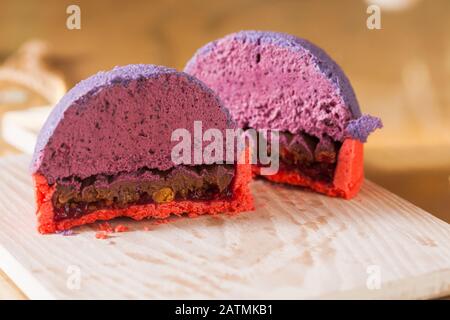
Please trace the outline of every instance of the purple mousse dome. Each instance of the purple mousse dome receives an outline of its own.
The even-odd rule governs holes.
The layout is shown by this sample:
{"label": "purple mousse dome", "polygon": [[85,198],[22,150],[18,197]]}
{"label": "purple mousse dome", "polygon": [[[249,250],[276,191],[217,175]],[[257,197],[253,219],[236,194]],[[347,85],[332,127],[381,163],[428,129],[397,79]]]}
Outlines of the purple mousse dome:
{"label": "purple mousse dome", "polygon": [[[179,128],[185,128],[191,133],[192,139],[191,146],[194,145],[194,121],[202,121],[203,132],[211,127],[223,131],[234,126],[230,116],[214,92],[197,79],[185,73],[164,67],[142,64],[117,67],[110,71],[98,73],[79,83],[66,94],[55,107],[40,132],[31,164],[31,173],[39,173],[45,176],[51,185],[59,178],[74,177],[82,179],[99,174],[113,175],[119,172],[133,172],[142,168],[168,170],[174,166],[171,157],[172,148],[181,140],[171,141],[172,132]],[[202,142],[204,146],[208,143]]]}
{"label": "purple mousse dome", "polygon": [[[185,72],[194,75],[216,91],[240,127],[251,127],[257,129],[275,129],[297,133],[302,131],[319,138],[327,135],[337,142],[349,137],[360,139],[360,134],[354,135],[360,122],[353,122],[361,116],[359,105],[351,85],[341,68],[321,49],[308,41],[283,33],[256,31],[241,31],[209,43],[197,51],[185,68]],[[353,125],[351,132],[347,130],[347,126],[352,120]],[[366,115],[376,121],[380,120]]]}

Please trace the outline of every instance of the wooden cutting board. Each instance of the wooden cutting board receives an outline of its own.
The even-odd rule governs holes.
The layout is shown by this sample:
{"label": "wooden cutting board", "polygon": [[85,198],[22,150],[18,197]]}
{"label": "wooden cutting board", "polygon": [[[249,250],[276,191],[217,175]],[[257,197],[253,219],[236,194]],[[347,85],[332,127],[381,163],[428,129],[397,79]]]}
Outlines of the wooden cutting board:
{"label": "wooden cutting board", "polygon": [[27,169],[30,158],[24,155],[0,158],[0,266],[27,296],[31,298],[231,298],[431,298],[450,294],[450,225],[366,180],[361,193],[352,201],[330,198],[310,192],[257,180],[252,183],[257,210],[232,217],[226,215],[198,217],[194,219],[176,218],[165,224],[158,224],[151,220],[136,222],[124,219],[116,220],[112,224],[125,224],[130,228],[130,232],[116,233],[106,240],[95,239],[96,225],[75,229],[76,234],[71,236],[37,234],[35,227],[33,191]]}

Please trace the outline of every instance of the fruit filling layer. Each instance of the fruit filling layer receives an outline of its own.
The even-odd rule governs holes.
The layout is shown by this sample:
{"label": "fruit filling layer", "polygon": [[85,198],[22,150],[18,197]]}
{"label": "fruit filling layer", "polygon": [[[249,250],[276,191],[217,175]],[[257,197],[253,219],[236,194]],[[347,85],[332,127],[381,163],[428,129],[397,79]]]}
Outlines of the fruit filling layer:
{"label": "fruit filling layer", "polygon": [[337,156],[342,143],[333,141],[330,137],[325,136],[320,139],[305,133],[294,134],[287,132],[279,132],[279,149],[280,171],[297,171],[303,175],[309,177],[315,181],[319,181],[327,183],[332,183],[336,166]]}
{"label": "fruit filling layer", "polygon": [[131,205],[155,203],[165,203],[178,200],[203,200],[230,199],[232,195],[232,184],[235,174],[235,165],[214,164],[210,165],[187,166],[181,165],[166,171],[162,171],[143,168],[136,172],[130,173],[120,173],[116,175],[97,175],[81,180],[74,177],[62,179],[56,182],[56,189],[53,195],[54,217],[55,221],[72,218],[76,218],[99,209],[118,209],[125,208]]}

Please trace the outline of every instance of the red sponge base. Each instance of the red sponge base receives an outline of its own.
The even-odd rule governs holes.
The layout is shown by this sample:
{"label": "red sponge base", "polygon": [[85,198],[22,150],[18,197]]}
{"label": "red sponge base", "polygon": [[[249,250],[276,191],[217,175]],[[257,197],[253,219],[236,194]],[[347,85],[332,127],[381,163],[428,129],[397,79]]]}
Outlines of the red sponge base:
{"label": "red sponge base", "polygon": [[[336,197],[340,197],[348,199],[353,198],[359,191],[362,185],[364,179],[363,162],[363,144],[357,140],[350,139],[346,139],[343,143],[339,152],[333,181],[332,184],[316,181],[297,172],[287,171],[280,170],[277,174],[262,177],[274,182],[283,183],[307,187],[315,191]],[[254,167],[254,171],[257,175],[260,170]]]}
{"label": "red sponge base", "polygon": [[76,226],[92,223],[98,220],[109,220],[118,217],[129,217],[135,220],[140,220],[146,218],[154,218],[163,219],[168,217],[173,214],[178,215],[186,214],[190,217],[206,214],[216,214],[224,212],[232,214],[244,211],[249,211],[254,209],[253,200],[248,185],[252,178],[251,165],[247,164],[237,164],[235,178],[233,186],[233,198],[229,200],[193,201],[184,201],[159,204],[134,205],[124,209],[106,210],[98,210],[75,219],[68,219],[56,222],[53,220],[54,214],[52,196],[55,190],[55,186],[49,186],[46,178],[38,174],[34,174],[33,178],[35,186],[37,209],[38,231],[41,233],[52,233],[69,229]]}

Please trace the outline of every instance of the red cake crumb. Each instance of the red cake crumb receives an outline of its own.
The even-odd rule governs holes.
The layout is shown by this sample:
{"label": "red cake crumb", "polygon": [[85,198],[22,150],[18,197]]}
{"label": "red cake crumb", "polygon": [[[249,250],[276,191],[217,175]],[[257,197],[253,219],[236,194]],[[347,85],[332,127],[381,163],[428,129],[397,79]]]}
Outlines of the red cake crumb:
{"label": "red cake crumb", "polygon": [[118,225],[114,228],[114,232],[126,232],[130,229],[126,226],[121,224],[119,225]]}
{"label": "red cake crumb", "polygon": [[99,231],[103,231],[109,233],[115,232],[114,231],[114,230],[111,225],[107,222],[103,222],[103,223],[98,224],[98,229]]}
{"label": "red cake crumb", "polygon": [[101,232],[97,232],[95,235],[96,238],[99,239],[107,239],[108,237],[107,233],[103,231],[99,231]]}

